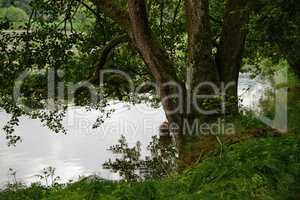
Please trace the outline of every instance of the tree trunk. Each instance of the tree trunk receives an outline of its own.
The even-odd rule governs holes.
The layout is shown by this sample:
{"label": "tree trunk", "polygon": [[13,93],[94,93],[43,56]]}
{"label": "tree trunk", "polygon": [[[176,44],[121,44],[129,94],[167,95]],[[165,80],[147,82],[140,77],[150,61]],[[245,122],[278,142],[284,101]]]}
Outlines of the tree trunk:
{"label": "tree trunk", "polygon": [[245,26],[248,20],[248,11],[245,9],[246,5],[245,1],[241,0],[227,0],[225,6],[225,11],[223,19],[224,20],[222,29],[221,38],[216,57],[216,63],[217,63],[221,79],[221,81],[224,85],[225,90],[227,97],[234,97],[236,100],[233,102],[229,102],[233,105],[226,109],[231,112],[233,111],[237,111],[238,107],[238,103],[237,99],[238,95],[238,81],[241,64],[247,31]]}
{"label": "tree trunk", "polygon": [[212,82],[215,84],[218,84],[219,80],[218,72],[213,60],[212,53],[212,36],[209,18],[208,11],[208,0],[186,0],[185,4],[186,10],[187,21],[188,27],[188,71],[193,73],[187,74],[191,80],[191,86],[192,88],[199,84],[199,83],[207,81]]}
{"label": "tree trunk", "polygon": [[[192,126],[196,121],[194,120],[203,121],[209,118],[212,118],[212,115],[217,113],[208,114],[203,112],[205,110],[202,105],[204,98],[198,98],[194,101],[195,95],[211,95],[216,93],[212,87],[219,88],[220,84],[220,79],[217,68],[214,61],[212,51],[213,46],[212,43],[212,35],[209,17],[209,5],[208,0],[185,0],[185,9],[187,25],[188,39],[188,55],[186,89],[186,101],[185,114],[183,119],[187,125]],[[186,134],[187,130],[182,130]]]}
{"label": "tree trunk", "polygon": [[[120,25],[127,33],[157,82],[163,107],[166,113],[169,124],[176,123],[179,127],[179,132],[183,130],[183,121],[187,119],[192,122],[195,120],[203,119],[203,114],[194,107],[200,106],[201,101],[197,101],[195,106],[191,98],[192,95],[210,95],[216,92],[209,86],[198,88],[199,84],[208,83],[215,86],[220,89],[222,81],[226,84],[233,82],[233,86],[228,89],[227,93],[232,96],[237,97],[237,82],[239,73],[246,34],[244,26],[248,18],[248,13],[244,11],[245,5],[244,0],[227,0],[225,5],[224,22],[217,55],[213,55],[212,36],[209,17],[209,0],[185,0],[185,4],[188,36],[188,51],[187,78],[186,82],[182,81],[177,77],[175,65],[170,58],[167,52],[162,46],[152,31],[149,25],[146,7],[145,0],[128,0],[128,12],[115,5],[112,0],[93,0],[103,11],[107,15]],[[177,88],[169,84],[171,82],[182,87],[180,92]],[[169,97],[176,95],[184,101],[175,100]],[[169,112],[175,110],[177,112]]]}
{"label": "tree trunk", "polygon": [[175,102],[169,97],[176,92],[173,87],[169,85],[171,82],[176,84],[183,85],[178,79],[176,73],[174,64],[169,57],[166,51],[162,47],[158,40],[154,36],[154,35],[149,26],[148,21],[145,2],[144,0],[129,0],[128,5],[132,34],[132,40],[144,61],[149,68],[157,82],[159,90],[159,94],[162,101],[162,105],[166,113],[166,116],[169,122],[169,123],[173,123],[180,124],[181,119],[179,112],[172,113],[177,110],[177,106]]}

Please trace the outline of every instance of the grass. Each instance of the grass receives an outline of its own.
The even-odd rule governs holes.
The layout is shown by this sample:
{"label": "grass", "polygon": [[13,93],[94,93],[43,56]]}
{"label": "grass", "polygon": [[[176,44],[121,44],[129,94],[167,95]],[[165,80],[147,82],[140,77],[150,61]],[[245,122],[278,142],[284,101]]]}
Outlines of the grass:
{"label": "grass", "polygon": [[[298,81],[290,81],[289,87],[290,89],[288,106],[289,130],[295,134],[286,134],[282,135],[278,134],[271,129],[267,129],[262,123],[250,114],[238,117],[238,119],[233,121],[238,131],[234,136],[221,138],[224,143],[221,152],[215,135],[200,139],[199,143],[193,138],[190,139],[188,149],[194,157],[185,156],[185,162],[189,164],[186,170],[179,175],[174,175],[160,181],[152,180],[148,180],[144,182],[133,182],[131,183],[110,181],[99,178],[87,178],[77,182],[63,185],[57,185],[50,187],[41,186],[40,184],[34,184],[29,187],[12,185],[0,191],[0,200],[103,200],[169,200],[210,200],[214,199],[243,200],[253,199],[264,200],[285,200],[300,199],[300,134],[299,115],[300,109]],[[203,157],[201,154],[203,150]]]}
{"label": "grass", "polygon": [[191,167],[180,175],[172,176],[161,181],[147,181],[140,183],[131,183],[107,181],[99,178],[89,179],[84,179],[78,182],[70,184],[53,186],[48,188],[35,184],[30,187],[8,188],[0,192],[0,200],[25,200],[29,199],[70,200],[75,200],[92,199],[99,200],[103,199],[107,200],[112,199],[128,200],[159,199],[186,200],[193,199],[197,200],[226,199],[260,199],[264,200],[271,199],[300,199],[300,138],[298,134],[289,134],[283,136],[251,139],[236,145],[226,146],[221,156],[217,153],[208,157]]}
{"label": "grass", "polygon": [[203,200],[220,199],[241,200],[245,199],[278,200],[294,200],[300,199],[300,138],[299,115],[300,109],[299,98],[299,94],[296,82],[293,82],[289,87],[289,100],[288,104],[289,130],[295,134],[287,134],[281,135],[268,128],[264,125],[251,114],[242,115],[232,121],[237,128],[238,132],[232,136],[228,137],[225,136],[221,139],[224,144],[221,152],[217,140],[215,136],[209,136],[197,141],[192,137],[188,142],[189,146],[186,147],[193,157],[185,156],[185,163],[188,163],[186,170],[179,175],[174,175],[160,181],[154,180],[148,180],[144,182],[130,182],[132,183],[110,181],[99,178],[86,178],[74,183],[46,187],[39,184],[34,184],[29,187],[18,185],[12,185],[0,191],[0,200],[110,200],[169,200]]}

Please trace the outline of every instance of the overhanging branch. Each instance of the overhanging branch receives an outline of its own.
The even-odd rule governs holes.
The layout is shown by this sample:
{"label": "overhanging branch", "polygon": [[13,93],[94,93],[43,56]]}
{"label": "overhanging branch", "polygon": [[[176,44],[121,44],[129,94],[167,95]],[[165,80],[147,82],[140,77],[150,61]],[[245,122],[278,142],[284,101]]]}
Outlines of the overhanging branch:
{"label": "overhanging branch", "polygon": [[129,38],[127,34],[123,34],[112,39],[103,49],[101,53],[99,61],[97,62],[95,71],[93,75],[89,80],[89,81],[93,83],[99,81],[99,75],[101,70],[104,69],[104,68],[108,61],[114,49],[121,44],[129,41]]}
{"label": "overhanging branch", "polygon": [[[163,108],[167,111],[173,111],[177,108],[176,104],[172,99],[167,97],[173,94],[174,88],[171,87],[170,82],[174,81],[181,84],[181,82],[178,78],[176,73],[176,69],[174,64],[170,58],[166,50],[162,46],[155,36],[151,29],[149,25],[147,13],[146,5],[144,0],[128,0],[128,6],[130,18],[132,35],[135,44],[137,49],[154,77],[158,84],[159,90],[159,95],[162,100],[162,104]],[[180,115],[172,114],[167,114],[167,118],[169,122],[180,122]]]}
{"label": "overhanging branch", "polygon": [[105,15],[109,17],[114,21],[121,27],[125,30],[129,31],[127,30],[130,28],[130,24],[129,15],[127,11],[121,8],[117,5],[111,0],[93,0],[94,4],[98,6]]}
{"label": "overhanging branch", "polygon": [[174,64],[170,58],[166,50],[162,46],[151,29],[149,25],[148,19],[145,2],[144,0],[129,0],[128,3],[132,33],[134,42],[137,49],[152,73],[156,80],[161,83],[166,82],[173,80],[178,80],[177,77]]}
{"label": "overhanging branch", "polygon": [[98,18],[102,18],[101,17],[99,14],[100,13],[98,13],[83,1],[81,0],[76,0],[80,3],[87,9],[92,13]]}

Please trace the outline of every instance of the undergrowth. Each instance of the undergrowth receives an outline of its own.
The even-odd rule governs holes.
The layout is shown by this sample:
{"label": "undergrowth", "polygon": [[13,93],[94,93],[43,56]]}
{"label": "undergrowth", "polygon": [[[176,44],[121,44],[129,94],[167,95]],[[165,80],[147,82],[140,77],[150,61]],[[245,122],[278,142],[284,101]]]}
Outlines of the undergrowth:
{"label": "undergrowth", "polygon": [[63,185],[56,185],[47,187],[35,184],[30,187],[20,187],[17,189],[5,188],[0,193],[0,200],[25,200],[30,199],[69,200],[78,200],[89,199],[102,200],[118,199],[127,200],[159,199],[163,200],[168,199],[196,200],[227,199],[260,199],[264,200],[271,199],[300,199],[300,138],[298,134],[289,134],[284,136],[251,139],[241,143],[224,147],[224,151],[221,157],[217,155],[207,157],[199,163],[193,166],[179,175],[175,175],[159,181],[153,180],[149,180],[142,182],[117,182],[109,181],[98,178],[87,178],[75,183]]}

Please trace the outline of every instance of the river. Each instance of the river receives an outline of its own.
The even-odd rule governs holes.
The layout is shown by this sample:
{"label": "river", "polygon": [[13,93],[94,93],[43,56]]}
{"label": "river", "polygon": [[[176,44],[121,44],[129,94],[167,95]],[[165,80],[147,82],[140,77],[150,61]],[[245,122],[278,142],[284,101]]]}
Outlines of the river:
{"label": "river", "polygon": [[[6,184],[12,178],[9,174],[9,168],[15,169],[17,180],[27,184],[38,181],[37,175],[43,168],[51,166],[56,168],[56,175],[61,177],[61,182],[66,182],[70,180],[77,180],[79,176],[98,175],[107,179],[118,179],[118,175],[114,174],[107,170],[102,169],[102,164],[110,158],[115,156],[107,150],[111,145],[116,144],[121,135],[125,136],[131,146],[139,140],[142,144],[142,155],[147,154],[146,147],[151,140],[152,136],[158,134],[158,128],[165,118],[162,108],[156,109],[152,108],[144,104],[132,105],[121,103],[113,105],[116,110],[109,119],[107,119],[101,127],[97,129],[91,129],[98,115],[97,111],[86,112],[84,109],[76,107],[69,108],[63,123],[68,131],[68,135],[55,134],[41,125],[39,121],[22,117],[20,125],[16,130],[16,134],[21,136],[23,141],[15,147],[8,147],[4,134],[0,134],[0,185]],[[259,100],[264,97],[265,91],[270,88],[268,84],[259,78],[254,79],[250,79],[248,74],[241,74],[239,82],[239,93],[243,101],[242,105],[260,113]],[[10,116],[2,111],[0,114],[0,127],[3,127]]]}

